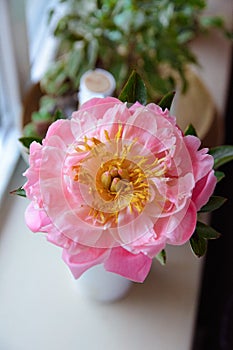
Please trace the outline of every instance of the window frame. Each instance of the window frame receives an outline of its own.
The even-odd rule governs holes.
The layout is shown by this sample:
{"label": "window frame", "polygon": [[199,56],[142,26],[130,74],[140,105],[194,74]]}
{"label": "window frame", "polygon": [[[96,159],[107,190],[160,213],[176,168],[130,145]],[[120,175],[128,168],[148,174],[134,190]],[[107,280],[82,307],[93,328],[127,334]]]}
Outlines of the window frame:
{"label": "window frame", "polygon": [[6,0],[2,0],[0,3],[0,52],[1,58],[0,65],[1,83],[0,90],[1,95],[0,116],[1,120],[0,135],[0,141],[1,145],[0,150],[0,203],[3,199],[5,190],[10,180],[15,167],[19,158],[19,148],[18,144],[19,130],[21,107],[18,76],[16,66],[13,44],[12,43],[12,35],[9,12],[9,4]]}

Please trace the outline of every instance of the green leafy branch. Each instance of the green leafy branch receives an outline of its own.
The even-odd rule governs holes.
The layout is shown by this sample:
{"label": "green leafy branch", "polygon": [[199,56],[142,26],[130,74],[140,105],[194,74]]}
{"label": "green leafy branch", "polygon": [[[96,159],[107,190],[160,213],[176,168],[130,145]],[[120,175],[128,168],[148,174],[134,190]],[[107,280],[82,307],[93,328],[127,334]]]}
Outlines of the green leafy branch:
{"label": "green leafy branch", "polygon": [[[207,5],[207,1],[201,0],[177,0],[173,1],[167,0],[160,1],[154,0],[147,2],[143,0],[129,0],[125,1],[113,0],[60,0],[60,3],[66,3],[67,10],[56,23],[54,34],[59,43],[59,51],[56,60],[43,77],[41,83],[43,90],[49,94],[62,94],[72,89],[76,91],[79,85],[79,79],[85,70],[101,67],[111,72],[117,79],[117,94],[121,90],[132,69],[137,68],[138,72],[145,82],[147,87],[148,95],[152,101],[171,90],[175,87],[175,80],[178,75],[185,88],[186,83],[185,70],[188,63],[197,63],[197,59],[187,44],[201,33],[205,33],[212,28],[225,32],[224,20],[218,16],[206,16],[203,12]],[[54,19],[59,11],[59,5],[49,11],[49,20]]]}

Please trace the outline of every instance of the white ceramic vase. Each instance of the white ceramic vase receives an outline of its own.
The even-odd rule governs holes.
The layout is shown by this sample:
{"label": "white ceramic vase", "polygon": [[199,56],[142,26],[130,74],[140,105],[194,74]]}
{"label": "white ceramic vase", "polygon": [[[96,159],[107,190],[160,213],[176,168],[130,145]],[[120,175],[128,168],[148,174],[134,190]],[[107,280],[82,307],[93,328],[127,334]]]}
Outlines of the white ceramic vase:
{"label": "white ceramic vase", "polygon": [[125,297],[128,293],[133,283],[133,282],[117,274],[110,272],[106,271],[102,265],[97,265],[88,270],[77,280],[75,282],[78,290],[81,295],[98,301],[105,302],[113,302],[121,299]]}

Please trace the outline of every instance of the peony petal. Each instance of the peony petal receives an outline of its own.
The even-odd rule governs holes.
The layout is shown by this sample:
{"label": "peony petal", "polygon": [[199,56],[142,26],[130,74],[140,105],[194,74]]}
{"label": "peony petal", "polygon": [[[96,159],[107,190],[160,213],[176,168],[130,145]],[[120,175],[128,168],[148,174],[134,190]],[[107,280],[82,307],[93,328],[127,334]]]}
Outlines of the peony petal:
{"label": "peony petal", "polygon": [[[193,202],[191,201],[185,214],[180,218],[179,219],[178,224],[176,225],[174,230],[168,234],[166,234],[168,238],[167,243],[174,245],[181,245],[187,242],[190,238],[195,230],[197,218],[196,208]],[[172,216],[171,219],[175,219]]]}
{"label": "peony petal", "polygon": [[196,137],[191,135],[187,135],[189,136],[184,137],[184,142],[189,151],[192,163],[194,176],[196,182],[208,174],[211,169],[212,171],[214,161],[212,156],[208,154],[207,153],[208,149],[206,148],[199,150],[198,150],[201,144],[200,140]]}
{"label": "peony petal", "polygon": [[[122,105],[123,103],[117,99],[112,97],[107,97],[109,98],[97,98],[91,99],[82,105],[78,111],[73,113],[72,115],[72,119],[71,120],[79,122],[82,128],[82,131],[84,131],[84,128],[90,130],[94,128],[96,130],[94,120],[96,121],[103,118],[104,114],[110,109],[119,104]],[[92,127],[91,124],[91,119],[92,121]]]}
{"label": "peony petal", "polygon": [[89,248],[84,248],[83,251],[79,252],[80,253],[74,255],[70,255],[66,249],[63,250],[62,258],[69,267],[73,275],[76,279],[80,277],[85,271],[92,267],[101,263],[108,257],[109,253],[109,251],[105,249]]}
{"label": "peony petal", "polygon": [[114,139],[116,134],[119,130],[119,126],[121,126],[125,127],[125,123],[127,123],[129,118],[130,118],[130,114],[126,104],[115,104],[114,106],[110,108],[104,113],[102,121],[98,125],[100,128],[100,137],[103,142],[107,140],[106,139],[104,135],[104,130],[107,130],[109,135],[110,139]]}
{"label": "peony petal", "polygon": [[92,111],[87,110],[81,110],[77,111],[72,114],[72,119],[70,120],[71,126],[71,130],[75,140],[78,141],[83,141],[84,136],[87,136],[89,133],[89,136],[93,136],[96,131],[97,127],[97,119],[95,113],[92,113]]}
{"label": "peony petal", "polygon": [[68,120],[60,119],[51,124],[49,128],[48,129],[46,136],[46,145],[50,138],[55,135],[61,139],[59,140],[62,140],[64,145],[66,145],[66,146],[73,142],[74,138],[73,134],[71,130],[71,125],[70,120]]}
{"label": "peony petal", "polygon": [[129,252],[121,247],[117,247],[112,249],[110,255],[104,263],[104,268],[108,271],[116,273],[133,281],[138,282],[143,282],[147,276],[151,267],[152,261],[153,260],[141,253],[137,254],[133,254]]}
{"label": "peony petal", "polygon": [[121,240],[121,244],[129,246],[139,239],[143,239],[143,237],[148,235],[148,234],[153,228],[153,222],[149,216],[145,215],[143,211],[139,216],[137,212],[130,213],[130,211],[127,207],[127,210],[125,210],[119,213],[118,220],[118,230],[119,236]]}
{"label": "peony petal", "polygon": [[81,106],[79,110],[87,110],[87,109],[95,107],[99,105],[106,110],[110,107],[108,106],[112,106],[116,104],[122,104],[122,102],[118,99],[114,97],[108,96],[110,97],[102,98],[93,98],[89,100],[83,104]]}
{"label": "peony petal", "polygon": [[40,198],[39,181],[39,174],[41,162],[42,152],[42,146],[38,143],[34,141],[34,142],[31,143],[30,148],[29,162],[30,166],[23,174],[26,178],[27,176],[27,181],[24,185],[23,188],[24,188],[26,192],[27,198],[33,200],[36,198]]}
{"label": "peony petal", "polygon": [[136,138],[141,144],[145,144],[149,151],[151,145],[156,142],[157,124],[157,120],[154,114],[149,110],[146,107],[142,106],[137,109],[131,116],[128,120],[127,123],[128,127],[124,130],[123,137],[126,139],[130,139],[134,140]]}
{"label": "peony petal", "polygon": [[217,182],[217,180],[214,174],[214,171],[210,171],[208,175],[203,178],[199,181],[197,183],[195,187],[193,192],[192,199],[196,206],[196,211],[200,210],[202,206],[206,204],[208,202],[209,198],[213,193]]}
{"label": "peony petal", "polygon": [[152,230],[134,242],[132,242],[130,246],[125,246],[125,249],[135,254],[142,253],[146,255],[148,257],[152,259],[163,249],[165,248],[166,242],[165,236],[158,237],[153,228]]}
{"label": "peony petal", "polygon": [[35,203],[31,202],[26,209],[25,214],[25,221],[27,225],[32,232],[47,232],[51,223],[50,219],[49,218],[44,210],[37,207],[35,207]]}

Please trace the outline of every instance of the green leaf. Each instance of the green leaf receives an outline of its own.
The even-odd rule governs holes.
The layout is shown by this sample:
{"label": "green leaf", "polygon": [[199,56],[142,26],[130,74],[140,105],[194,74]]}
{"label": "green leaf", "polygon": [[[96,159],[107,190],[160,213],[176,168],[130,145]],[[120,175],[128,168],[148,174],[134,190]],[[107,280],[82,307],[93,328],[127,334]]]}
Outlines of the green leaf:
{"label": "green leaf", "polygon": [[227,199],[223,197],[219,196],[211,196],[207,204],[204,205],[200,210],[200,212],[210,212],[215,210],[219,208],[225,203]]}
{"label": "green leaf", "polygon": [[217,28],[222,28],[224,27],[224,23],[223,18],[222,18],[218,16],[211,17],[213,16],[206,17],[208,16],[202,17],[200,15],[200,19],[199,19],[202,26],[206,28],[212,27]]}
{"label": "green leaf", "polygon": [[38,142],[42,144],[42,140],[41,138],[33,137],[21,137],[20,139],[19,137],[19,141],[23,144],[23,146],[29,149],[31,143],[34,141]]}
{"label": "green leaf", "polygon": [[17,189],[10,192],[10,194],[18,195],[24,197],[26,197],[26,193],[24,189],[21,187]]}
{"label": "green leaf", "polygon": [[39,103],[40,105],[39,111],[43,112],[49,112],[50,115],[52,110],[53,111],[56,105],[57,101],[58,100],[54,97],[49,96],[47,95],[43,95],[40,99]]}
{"label": "green leaf", "polygon": [[216,239],[220,237],[220,233],[218,232],[213,228],[199,221],[197,221],[196,228],[194,232],[194,233],[190,239],[190,244],[193,251],[196,256],[200,257],[204,255],[206,255],[205,254],[207,250],[207,241],[210,239]]}
{"label": "green leaf", "polygon": [[216,239],[220,237],[221,235],[220,233],[215,230],[215,229],[201,222],[197,221],[197,223],[195,233],[200,237],[204,239]]}
{"label": "green leaf", "polygon": [[225,176],[224,172],[219,171],[215,171],[214,174],[216,176],[217,180],[217,182],[220,182]]}
{"label": "green leaf", "polygon": [[54,17],[55,10],[54,9],[50,9],[48,12],[47,24],[48,26],[51,22],[53,15]]}
{"label": "green leaf", "polygon": [[140,103],[144,105],[146,104],[147,100],[147,94],[145,85],[143,81],[139,75],[134,70],[130,75],[129,79],[123,88],[118,98],[123,102],[134,103],[138,101]]}
{"label": "green leaf", "polygon": [[33,111],[31,118],[33,122],[42,121],[47,121],[51,120],[51,114],[49,112],[41,110],[42,111],[34,112]]}
{"label": "green leaf", "polygon": [[204,256],[207,250],[207,240],[202,237],[201,237],[195,232],[190,239],[190,244],[192,249],[194,253],[197,257],[201,257]]}
{"label": "green leaf", "polygon": [[214,169],[216,169],[222,165],[227,163],[233,160],[233,145],[221,145],[223,146],[218,146],[210,149],[209,152],[209,154],[213,156],[214,160]]}
{"label": "green leaf", "polygon": [[163,250],[155,256],[157,260],[162,264],[160,265],[165,265],[166,263],[166,252],[163,248]]}
{"label": "green leaf", "polygon": [[167,93],[160,101],[158,104],[163,110],[168,109],[170,109],[175,93],[175,91],[170,91],[172,92]]}
{"label": "green leaf", "polygon": [[53,119],[54,117],[54,121],[56,121],[60,119],[66,119],[66,118],[63,112],[59,109],[57,109],[54,114]]}
{"label": "green leaf", "polygon": [[197,133],[193,125],[191,124],[189,124],[184,133],[186,137],[188,135],[197,136]]}
{"label": "green leaf", "polygon": [[101,9],[102,5],[102,1],[98,0],[97,1],[97,8],[100,9]]}
{"label": "green leaf", "polygon": [[39,136],[36,129],[34,122],[29,122],[31,123],[26,124],[23,129],[23,137],[31,137],[35,138],[39,137]]}

